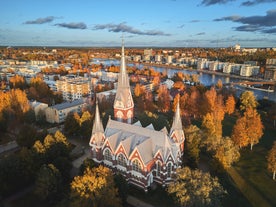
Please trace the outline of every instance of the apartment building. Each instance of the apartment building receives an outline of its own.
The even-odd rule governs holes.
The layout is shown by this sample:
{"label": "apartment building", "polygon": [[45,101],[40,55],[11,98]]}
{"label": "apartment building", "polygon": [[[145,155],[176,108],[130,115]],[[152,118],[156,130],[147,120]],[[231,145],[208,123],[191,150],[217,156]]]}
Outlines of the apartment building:
{"label": "apartment building", "polygon": [[70,75],[72,76],[67,76],[61,77],[61,79],[56,81],[56,83],[57,91],[62,93],[63,99],[67,101],[71,101],[75,100],[80,99],[85,96],[91,95],[92,85],[90,79],[86,77],[77,77]]}
{"label": "apartment building", "polygon": [[86,105],[86,103],[81,99],[77,100],[75,100],[71,102],[67,102],[59,104],[49,107],[45,109],[46,121],[50,123],[60,123],[64,122],[67,116],[70,112],[76,112],[80,114],[82,110]]}

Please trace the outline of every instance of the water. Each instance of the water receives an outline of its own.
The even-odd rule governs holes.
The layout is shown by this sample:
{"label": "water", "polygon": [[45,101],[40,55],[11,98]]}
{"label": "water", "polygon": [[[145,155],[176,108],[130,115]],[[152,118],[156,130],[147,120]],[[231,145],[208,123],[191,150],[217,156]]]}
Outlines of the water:
{"label": "water", "polygon": [[[225,84],[235,82],[240,82],[245,80],[241,78],[238,78],[230,77],[219,75],[203,73],[198,73],[197,71],[193,71],[182,69],[184,70],[173,69],[161,67],[149,66],[160,72],[166,72],[169,78],[173,76],[176,72],[181,72],[185,74],[198,74],[200,83],[206,86],[210,86],[214,85],[219,81],[217,80],[221,80],[223,84]],[[235,86],[236,90],[236,94],[238,97],[242,93],[247,90],[250,90],[254,92],[255,97],[259,100],[264,98],[272,101],[276,102],[276,90],[273,91],[275,92],[258,91],[260,90],[248,89],[243,87],[237,86]],[[93,59],[93,63],[101,63],[104,65],[120,65],[120,61],[115,59]],[[136,67],[140,69],[143,68],[143,64],[135,64]],[[127,64],[130,66],[134,66],[134,64]]]}

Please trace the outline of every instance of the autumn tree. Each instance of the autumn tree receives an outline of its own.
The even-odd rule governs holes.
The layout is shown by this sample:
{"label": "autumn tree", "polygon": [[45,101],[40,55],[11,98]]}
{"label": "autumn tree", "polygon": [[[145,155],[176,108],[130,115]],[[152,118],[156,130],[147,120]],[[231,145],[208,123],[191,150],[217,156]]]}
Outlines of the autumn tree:
{"label": "autumn tree", "polygon": [[243,111],[247,109],[247,108],[251,108],[255,109],[258,105],[258,103],[255,97],[253,92],[251,91],[246,91],[242,93],[240,99],[240,109]]}
{"label": "autumn tree", "polygon": [[79,117],[78,113],[69,113],[66,118],[65,121],[64,126],[64,130],[68,135],[72,135],[76,133],[80,130],[80,124],[79,126],[80,119],[80,115]]}
{"label": "autumn tree", "polygon": [[269,172],[270,170],[273,174],[273,180],[275,180],[276,172],[276,141],[274,141],[273,145],[270,151],[268,152],[267,161],[268,167],[267,165]]}
{"label": "autumn tree", "polygon": [[109,169],[100,165],[101,166],[91,169],[87,168],[82,176],[75,176],[71,184],[71,192],[70,196],[72,201],[72,206],[87,206],[100,207],[107,206],[117,207],[121,206],[121,201],[118,195],[118,191],[116,187],[115,189],[115,184],[113,178],[112,171]]}
{"label": "autumn tree", "polygon": [[218,89],[222,89],[223,85],[222,80],[220,78],[217,82],[216,86]]}
{"label": "autumn tree", "polygon": [[204,116],[203,119],[202,126],[205,132],[205,143],[207,147],[207,150],[214,150],[220,141],[222,137],[222,122],[224,118],[225,113],[224,108],[223,98],[221,95],[217,95],[216,89],[212,88],[210,90],[205,93],[205,96],[207,108],[207,112]]}
{"label": "autumn tree", "polygon": [[222,197],[226,194],[226,192],[221,185],[216,177],[211,177],[210,173],[204,173],[197,169],[192,171],[189,167],[185,167],[180,169],[177,169],[176,178],[174,182],[169,185],[167,190],[169,194],[173,195],[178,203],[182,206],[196,206],[194,207],[203,206],[221,206],[221,201]]}
{"label": "autumn tree", "polygon": [[234,125],[231,137],[234,142],[239,148],[244,147],[250,144],[250,147],[252,151],[252,149],[254,144],[257,144],[262,136],[264,127],[262,123],[261,118],[256,109],[249,107],[241,117],[237,119],[236,124]]}
{"label": "autumn tree", "polygon": [[158,108],[160,111],[165,113],[169,111],[170,107],[170,96],[169,91],[166,85],[160,85],[158,91],[158,97],[157,104]]}
{"label": "autumn tree", "polygon": [[225,104],[225,113],[230,114],[232,114],[235,110],[235,103],[236,105],[235,99],[233,95],[232,95],[228,96],[228,97]]}
{"label": "autumn tree", "polygon": [[14,75],[16,76],[11,77],[9,81],[10,85],[10,87],[14,89],[18,88],[22,90],[26,87],[26,83],[24,77],[18,75]]}
{"label": "autumn tree", "polygon": [[199,128],[198,127],[194,125],[190,125],[190,126],[184,129],[185,133],[185,151],[184,155],[187,156],[188,160],[196,166],[198,164],[200,152],[200,146],[202,139],[202,135]]}
{"label": "autumn tree", "polygon": [[220,162],[224,169],[227,169],[231,167],[232,163],[237,162],[240,156],[240,155],[238,147],[233,143],[232,139],[228,137],[224,137],[221,141],[217,147],[214,157]]}

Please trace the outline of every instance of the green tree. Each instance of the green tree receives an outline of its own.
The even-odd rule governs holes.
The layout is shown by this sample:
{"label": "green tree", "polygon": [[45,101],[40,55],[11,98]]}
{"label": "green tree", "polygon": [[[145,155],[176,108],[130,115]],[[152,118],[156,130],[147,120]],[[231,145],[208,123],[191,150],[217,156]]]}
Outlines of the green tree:
{"label": "green tree", "polygon": [[276,174],[276,142],[275,140],[271,149],[268,153],[267,160],[268,166],[268,170],[272,172],[273,174],[273,180],[275,180]]}
{"label": "green tree", "polygon": [[34,192],[41,200],[45,201],[52,202],[56,201],[60,195],[62,187],[62,178],[60,173],[58,169],[52,164],[47,164],[49,165],[43,164],[38,172],[37,177],[35,183],[35,188]]}
{"label": "green tree", "polygon": [[111,170],[102,166],[98,166],[100,167],[89,169],[91,168],[87,168],[82,176],[75,176],[71,184],[71,195],[70,195],[72,202],[72,206],[81,206],[104,207],[117,207],[121,206],[121,201],[118,196],[118,191],[115,187],[113,176]]}
{"label": "green tree", "polygon": [[221,206],[221,201],[222,197],[226,194],[226,192],[221,185],[216,177],[211,177],[210,173],[204,173],[199,170],[192,170],[187,167],[183,167],[185,168],[177,169],[176,180],[168,186],[168,193],[173,195],[176,199],[179,204],[183,206],[200,207],[217,206]]}

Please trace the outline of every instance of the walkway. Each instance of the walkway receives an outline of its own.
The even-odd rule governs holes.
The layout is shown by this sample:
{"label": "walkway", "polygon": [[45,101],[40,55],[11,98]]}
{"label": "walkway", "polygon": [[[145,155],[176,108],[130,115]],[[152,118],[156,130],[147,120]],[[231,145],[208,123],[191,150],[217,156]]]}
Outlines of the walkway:
{"label": "walkway", "polygon": [[154,206],[144,202],[134,197],[129,195],[127,198],[127,203],[131,205],[131,206],[138,207],[154,207]]}

